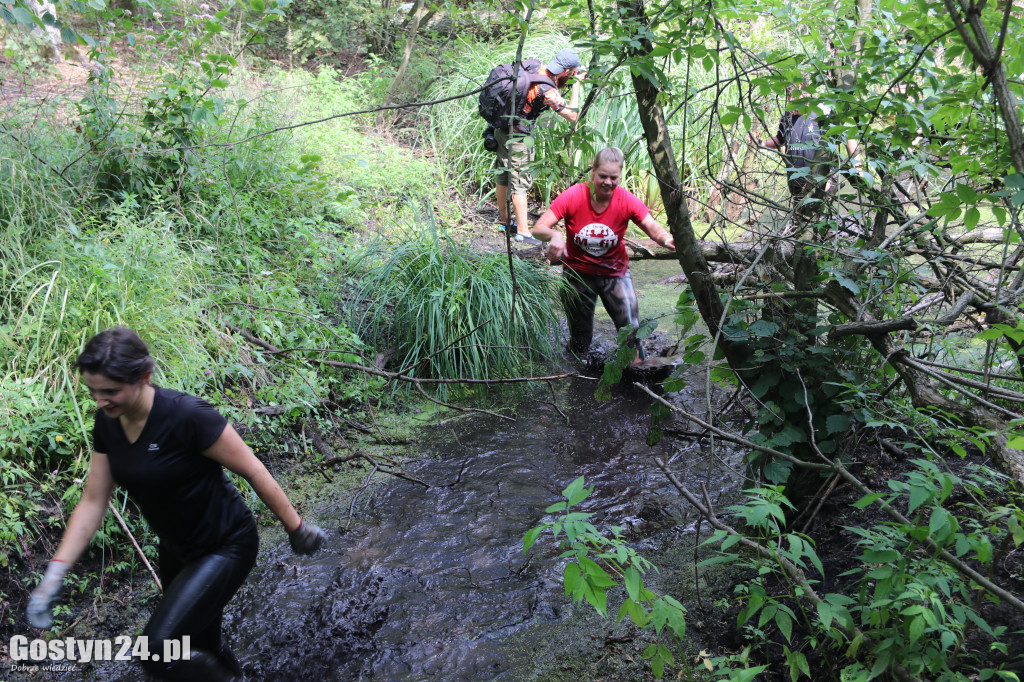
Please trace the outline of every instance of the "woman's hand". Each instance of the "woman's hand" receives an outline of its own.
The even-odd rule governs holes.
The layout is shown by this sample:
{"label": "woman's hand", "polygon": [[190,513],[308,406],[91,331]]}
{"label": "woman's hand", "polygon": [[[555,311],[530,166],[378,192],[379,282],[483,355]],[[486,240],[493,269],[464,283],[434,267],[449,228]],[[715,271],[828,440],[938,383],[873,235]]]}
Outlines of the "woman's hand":
{"label": "woman's hand", "polygon": [[32,592],[27,608],[27,620],[34,627],[44,629],[51,627],[53,623],[52,606],[63,583],[63,579],[69,568],[68,564],[62,561],[51,560],[48,564],[43,577],[38,586]]}
{"label": "woman's hand", "polygon": [[566,254],[566,239],[562,231],[555,227],[559,219],[549,207],[537,221],[531,231],[536,238],[549,243],[547,251],[547,257],[552,264],[558,264]]}
{"label": "woman's hand", "polygon": [[547,256],[551,264],[559,264],[566,254],[567,250],[564,236],[560,233],[556,233],[551,237],[547,250]]}
{"label": "woman's hand", "polygon": [[317,551],[326,539],[326,533],[316,525],[304,523],[301,519],[299,527],[289,532],[289,539],[292,549],[298,554],[311,554]]}

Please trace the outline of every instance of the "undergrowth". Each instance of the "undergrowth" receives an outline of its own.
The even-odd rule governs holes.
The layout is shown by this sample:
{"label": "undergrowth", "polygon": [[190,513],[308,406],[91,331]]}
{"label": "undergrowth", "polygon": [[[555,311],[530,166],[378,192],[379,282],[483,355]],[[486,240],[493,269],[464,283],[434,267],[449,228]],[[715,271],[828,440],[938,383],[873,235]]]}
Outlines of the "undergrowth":
{"label": "undergrowth", "polygon": [[[563,282],[545,266],[497,252],[479,252],[454,240],[434,222],[429,212],[394,237],[374,241],[353,254],[348,270],[355,278],[349,315],[352,327],[378,348],[388,349],[391,368],[407,376],[421,378],[504,379],[530,375],[551,361],[558,349],[555,341],[558,316],[552,304]],[[441,384],[436,389],[442,396],[453,391],[453,385]]]}

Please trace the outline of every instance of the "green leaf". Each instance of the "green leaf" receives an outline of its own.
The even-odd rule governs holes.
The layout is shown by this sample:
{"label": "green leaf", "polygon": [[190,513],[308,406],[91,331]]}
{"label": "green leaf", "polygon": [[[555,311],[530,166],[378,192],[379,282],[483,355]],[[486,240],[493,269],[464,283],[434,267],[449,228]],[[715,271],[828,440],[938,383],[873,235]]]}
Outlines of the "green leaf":
{"label": "green leaf", "polygon": [[635,601],[639,599],[639,595],[641,586],[641,578],[639,572],[632,566],[628,566],[624,572],[624,583],[630,598]]}
{"label": "green leaf", "polygon": [[571,562],[566,565],[563,574],[563,580],[565,588],[565,592],[566,596],[573,596],[575,602],[576,598],[577,587],[580,583],[580,567],[578,563]]}
{"label": "green leaf", "polygon": [[907,513],[910,514],[921,505],[928,502],[932,498],[933,490],[919,486],[911,486]]}
{"label": "green leaf", "polygon": [[204,26],[205,30],[209,33],[218,33],[223,31],[223,27],[219,23],[212,21],[206,21]]}
{"label": "green leaf", "polygon": [[908,639],[911,644],[917,642],[923,634],[926,626],[925,620],[920,616],[914,616],[909,622],[907,630],[908,634]]}
{"label": "green leaf", "polygon": [[949,514],[946,510],[940,507],[935,507],[932,511],[929,521],[929,533],[936,541],[941,543],[949,536],[951,529]]}
{"label": "green leaf", "polygon": [[971,230],[976,227],[980,219],[980,211],[975,207],[971,207],[966,211],[964,219],[964,225],[967,230]]}
{"label": "green leaf", "polygon": [[866,575],[869,579],[878,580],[886,580],[893,576],[893,570],[891,566],[885,565],[874,568]]}
{"label": "green leaf", "polygon": [[780,610],[775,613],[775,622],[779,629],[785,637],[788,642],[791,642],[793,623],[792,619],[789,614]]}
{"label": "green leaf", "polygon": [[729,676],[729,682],[751,682],[762,672],[769,667],[765,665],[734,671],[730,671]]}
{"label": "green leaf", "polygon": [[880,498],[884,497],[884,493],[872,493],[864,496],[851,505],[858,509],[862,509],[870,505]]}
{"label": "green leaf", "polygon": [[592,492],[592,488],[588,489],[584,487],[584,477],[580,476],[571,483],[566,489],[562,491],[563,496],[568,499],[568,506],[573,506],[583,500]]}
{"label": "green leaf", "polygon": [[36,20],[33,14],[23,7],[19,6],[15,6],[12,13],[16,21],[25,28],[31,28],[36,25]]}
{"label": "green leaf", "polygon": [[762,319],[755,322],[748,327],[748,332],[755,337],[770,337],[777,333],[780,328],[778,324]]}
{"label": "green leaf", "polygon": [[900,557],[899,553],[893,549],[882,549],[880,550],[871,550],[867,551],[859,558],[866,563],[879,564],[886,564],[894,562]]}
{"label": "green leaf", "polygon": [[833,616],[832,606],[824,601],[820,601],[816,604],[819,620],[823,628],[827,630],[831,627]]}
{"label": "green leaf", "polygon": [[580,564],[585,575],[585,579],[587,583],[595,588],[604,588],[616,585],[616,583],[601,566],[591,559],[584,557],[580,559]]}
{"label": "green leaf", "polygon": [[860,287],[852,277],[840,271],[834,271],[833,273],[837,282],[845,289],[857,296],[861,291]]}
{"label": "green leaf", "polygon": [[850,418],[848,416],[841,414],[836,414],[828,417],[826,421],[826,433],[830,435],[835,433],[844,432],[850,428],[851,422]]}
{"label": "green leaf", "polygon": [[528,551],[534,544],[544,529],[543,527],[537,527],[528,531],[524,537],[523,550],[524,553]]}
{"label": "green leaf", "polygon": [[810,667],[804,654],[800,652],[791,652],[787,646],[784,650],[790,670],[790,676],[791,682],[796,682],[802,673],[810,678]]}

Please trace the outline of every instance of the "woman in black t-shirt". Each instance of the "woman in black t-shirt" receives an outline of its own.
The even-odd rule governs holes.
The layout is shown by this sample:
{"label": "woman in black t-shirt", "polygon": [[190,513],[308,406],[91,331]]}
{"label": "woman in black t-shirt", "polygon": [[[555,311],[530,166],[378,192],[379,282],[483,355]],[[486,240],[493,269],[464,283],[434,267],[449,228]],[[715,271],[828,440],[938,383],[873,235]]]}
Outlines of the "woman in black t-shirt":
{"label": "woman in black t-shirt", "polygon": [[99,527],[116,485],[125,487],[160,540],[159,565],[165,596],[142,633],[148,637],[149,652],[163,656],[163,642],[190,636],[191,658],[179,661],[149,660],[141,664],[159,679],[231,680],[242,677],[241,667],[221,638],[222,610],[253,567],[259,544],[254,518],[223,471],[224,466],[244,478],[288,530],[292,548],[301,555],[315,552],[326,538],[323,530],[302,521],[279,485],[223,416],[202,399],[149,384],[154,363],[143,340],[132,330],[118,327],[99,333],[87,343],[77,362],[82,377],[98,407],[94,429],[91,467],[80,502],[73,511],[60,544],[28,606],[28,621],[35,627],[48,628],[52,623],[52,604],[67,571],[86,548]]}

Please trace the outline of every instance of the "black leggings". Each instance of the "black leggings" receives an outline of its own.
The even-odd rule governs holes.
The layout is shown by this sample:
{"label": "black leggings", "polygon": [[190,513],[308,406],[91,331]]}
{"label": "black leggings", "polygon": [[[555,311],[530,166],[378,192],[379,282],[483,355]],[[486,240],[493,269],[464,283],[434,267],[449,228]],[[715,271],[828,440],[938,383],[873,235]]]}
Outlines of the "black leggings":
{"label": "black leggings", "polygon": [[572,288],[563,296],[563,305],[566,311],[570,337],[570,350],[579,355],[587,352],[592,341],[596,301],[599,296],[605,308],[618,330],[627,325],[635,327],[639,325],[637,296],[629,272],[620,277],[599,276],[582,274],[565,267],[564,276]]}
{"label": "black leggings", "polygon": [[234,533],[224,545],[211,553],[186,561],[161,546],[159,554],[160,576],[165,589],[164,597],[142,633],[147,636],[150,652],[163,656],[164,640],[179,640],[186,635],[190,636],[192,660],[171,662],[150,660],[142,663],[145,670],[156,678],[166,680],[209,680],[230,679],[234,675],[242,675],[239,664],[221,638],[221,624],[224,608],[242,584],[255,563],[259,542],[255,522],[250,518],[247,524]]}

